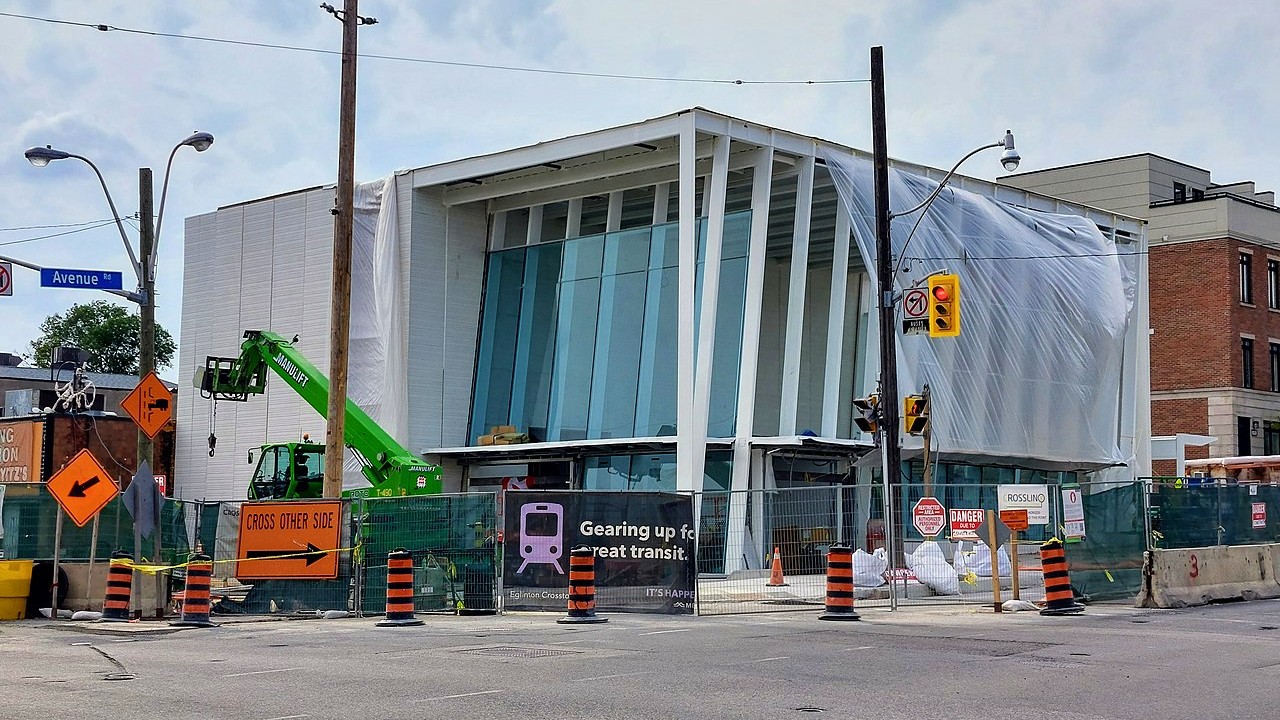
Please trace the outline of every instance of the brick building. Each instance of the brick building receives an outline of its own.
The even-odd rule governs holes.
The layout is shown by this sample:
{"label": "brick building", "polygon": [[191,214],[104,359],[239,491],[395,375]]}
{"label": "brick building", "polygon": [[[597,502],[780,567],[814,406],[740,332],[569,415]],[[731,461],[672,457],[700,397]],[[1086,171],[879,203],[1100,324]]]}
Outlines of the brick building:
{"label": "brick building", "polygon": [[[1213,184],[1209,171],[1152,154],[1141,154],[1001,177],[999,182],[1148,220],[1150,296],[1152,436],[1194,433],[1216,438],[1208,447],[1187,448],[1187,458],[1280,453],[1280,212],[1273,192],[1258,192],[1252,182]],[[1174,463],[1166,461],[1153,464],[1156,474],[1174,474]]]}

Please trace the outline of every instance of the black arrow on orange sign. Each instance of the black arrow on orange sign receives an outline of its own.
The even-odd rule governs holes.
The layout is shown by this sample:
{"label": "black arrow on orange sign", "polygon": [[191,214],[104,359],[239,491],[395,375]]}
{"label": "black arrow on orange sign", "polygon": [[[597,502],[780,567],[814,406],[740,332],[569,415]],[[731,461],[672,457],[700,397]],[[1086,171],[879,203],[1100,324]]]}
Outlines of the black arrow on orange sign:
{"label": "black arrow on orange sign", "polygon": [[86,496],[85,491],[98,483],[101,480],[96,476],[82,483],[78,481],[74,483],[68,493],[69,497],[76,497],[81,498]]}
{"label": "black arrow on orange sign", "polygon": [[276,550],[249,550],[246,554],[246,559],[259,559],[263,558],[284,559],[306,559],[306,567],[324,558],[325,551],[311,543],[307,543],[307,547],[305,552],[294,549]]}

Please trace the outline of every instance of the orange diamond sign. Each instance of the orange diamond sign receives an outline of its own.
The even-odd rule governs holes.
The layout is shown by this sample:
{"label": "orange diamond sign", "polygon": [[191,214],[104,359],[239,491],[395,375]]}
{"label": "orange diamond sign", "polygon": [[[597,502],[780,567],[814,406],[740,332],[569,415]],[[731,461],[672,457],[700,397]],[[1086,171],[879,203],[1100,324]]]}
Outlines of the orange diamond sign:
{"label": "orange diamond sign", "polygon": [[153,371],[144,377],[130,394],[123,399],[120,405],[145,434],[153,439],[171,418],[173,409],[173,395]]}
{"label": "orange diamond sign", "polygon": [[80,451],[70,462],[50,478],[46,487],[54,496],[67,514],[81,528],[96,516],[119,492],[115,483],[93,455],[86,449]]}

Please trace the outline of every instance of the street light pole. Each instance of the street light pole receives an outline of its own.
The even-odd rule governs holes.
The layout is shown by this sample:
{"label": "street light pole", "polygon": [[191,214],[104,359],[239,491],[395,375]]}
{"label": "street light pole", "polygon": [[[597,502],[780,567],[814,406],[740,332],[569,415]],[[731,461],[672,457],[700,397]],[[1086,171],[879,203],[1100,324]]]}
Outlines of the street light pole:
{"label": "street light pole", "polygon": [[892,518],[886,525],[887,539],[893,561],[900,562],[902,554],[903,521],[901,510],[901,492],[895,494],[893,488],[900,481],[901,465],[898,425],[899,421],[893,267],[888,186],[888,164],[883,51],[881,46],[871,47],[871,83],[876,252],[880,348],[880,385],[879,402],[883,482]]}
{"label": "street light pole", "polygon": [[[141,271],[139,275],[139,290],[144,299],[139,308],[140,322],[139,349],[139,379],[154,371],[156,354],[155,343],[155,287],[153,267],[155,251],[155,238],[152,214],[153,198],[152,170],[144,167],[139,169],[139,259]],[[137,435],[137,462],[140,469],[144,461],[154,469],[154,446],[150,437],[139,428]]]}
{"label": "street light pole", "polygon": [[[871,82],[876,259],[880,345],[880,387],[878,408],[882,458],[883,486],[892,520],[886,522],[886,545],[892,549],[891,557],[896,562],[902,562],[904,531],[902,496],[901,450],[899,444],[899,398],[896,343],[897,334],[894,277],[896,270],[891,239],[891,222],[894,218],[927,211],[962,164],[981,150],[1002,147],[1001,163],[1008,172],[1016,170],[1021,160],[1011,130],[999,141],[978,147],[961,158],[942,179],[935,190],[922,202],[912,208],[896,213],[889,209],[887,134],[883,47],[871,47]],[[894,485],[899,485],[898,492],[894,493]]]}
{"label": "street light pole", "polygon": [[[170,171],[174,157],[180,148],[188,146],[202,153],[214,143],[211,133],[196,131],[174,146],[168,158],[162,188],[159,215],[153,220],[153,181],[151,168],[139,168],[139,247],[136,255],[127,235],[107,185],[98,167],[86,157],[56,149],[50,146],[29,148],[23,155],[36,167],[46,167],[51,161],[72,158],[81,160],[92,168],[100,183],[133,268],[137,282],[137,292],[106,290],[139,304],[139,379],[156,369],[155,281],[159,231],[163,218]],[[139,468],[144,460],[154,468],[154,447],[151,439],[139,429],[137,443],[137,460]],[[18,263],[27,267],[39,268],[28,263]]]}

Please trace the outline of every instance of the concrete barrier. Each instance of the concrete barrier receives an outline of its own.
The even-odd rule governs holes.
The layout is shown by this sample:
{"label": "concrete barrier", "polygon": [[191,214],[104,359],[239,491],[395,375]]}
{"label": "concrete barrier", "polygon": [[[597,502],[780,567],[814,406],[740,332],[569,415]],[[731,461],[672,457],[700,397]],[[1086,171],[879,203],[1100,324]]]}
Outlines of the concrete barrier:
{"label": "concrete barrier", "polygon": [[1137,607],[1178,608],[1231,600],[1254,600],[1280,597],[1280,545],[1268,544],[1147,551],[1145,556],[1143,588],[1137,599]]}
{"label": "concrete barrier", "polygon": [[[100,561],[95,564],[91,585],[89,581],[89,567],[87,562],[60,563],[60,568],[66,572],[69,590],[62,608],[74,610],[101,610],[105,593],[107,575],[109,562]],[[143,574],[141,582],[135,577],[132,595],[132,607],[135,611],[142,607],[143,617],[150,617],[155,614],[157,581],[155,576]],[[160,602],[162,608],[167,597]],[[162,587],[162,592],[167,593]]]}

